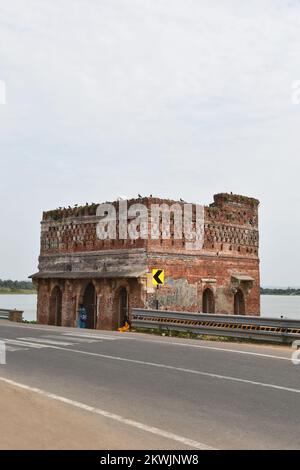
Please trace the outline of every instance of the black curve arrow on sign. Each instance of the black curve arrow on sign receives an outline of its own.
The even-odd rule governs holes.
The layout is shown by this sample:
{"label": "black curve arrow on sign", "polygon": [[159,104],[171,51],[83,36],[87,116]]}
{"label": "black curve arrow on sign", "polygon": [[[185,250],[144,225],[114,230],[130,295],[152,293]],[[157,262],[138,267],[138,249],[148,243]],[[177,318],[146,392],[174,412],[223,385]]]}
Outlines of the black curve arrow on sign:
{"label": "black curve arrow on sign", "polygon": [[158,284],[162,284],[162,280],[158,277],[161,275],[162,271],[163,270],[158,270],[153,277],[153,278],[157,283]]}

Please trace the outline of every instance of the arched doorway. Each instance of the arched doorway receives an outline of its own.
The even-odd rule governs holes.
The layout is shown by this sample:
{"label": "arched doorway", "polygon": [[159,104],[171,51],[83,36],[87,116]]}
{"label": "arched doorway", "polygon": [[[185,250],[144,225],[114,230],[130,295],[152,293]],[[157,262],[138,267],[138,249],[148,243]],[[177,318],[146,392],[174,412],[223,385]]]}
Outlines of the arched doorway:
{"label": "arched doorway", "polygon": [[214,295],[211,289],[207,288],[206,288],[203,293],[202,306],[203,313],[215,313],[215,304]]}
{"label": "arched doorway", "polygon": [[128,296],[127,291],[125,287],[122,287],[119,292],[119,317],[118,326],[119,328],[124,326],[126,321],[128,321]]}
{"label": "arched doorway", "polygon": [[93,283],[89,283],[86,288],[83,297],[83,301],[82,303],[86,310],[87,314],[86,328],[93,329],[97,328],[96,327],[96,291],[94,286]]}
{"label": "arched doorway", "polygon": [[50,305],[49,320],[48,324],[51,325],[61,326],[62,324],[62,293],[61,289],[57,286],[51,291]]}
{"label": "arched doorway", "polygon": [[234,296],[234,314],[237,315],[245,315],[245,300],[243,292],[242,293],[241,289],[238,289]]}

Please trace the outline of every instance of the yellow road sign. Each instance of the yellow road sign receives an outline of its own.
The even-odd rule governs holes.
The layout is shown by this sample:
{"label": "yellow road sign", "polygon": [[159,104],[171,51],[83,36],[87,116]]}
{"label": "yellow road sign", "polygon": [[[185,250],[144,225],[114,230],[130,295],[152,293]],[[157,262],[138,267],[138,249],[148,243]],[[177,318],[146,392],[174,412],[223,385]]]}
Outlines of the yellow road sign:
{"label": "yellow road sign", "polygon": [[155,285],[164,285],[164,270],[162,269],[152,269],[152,283]]}

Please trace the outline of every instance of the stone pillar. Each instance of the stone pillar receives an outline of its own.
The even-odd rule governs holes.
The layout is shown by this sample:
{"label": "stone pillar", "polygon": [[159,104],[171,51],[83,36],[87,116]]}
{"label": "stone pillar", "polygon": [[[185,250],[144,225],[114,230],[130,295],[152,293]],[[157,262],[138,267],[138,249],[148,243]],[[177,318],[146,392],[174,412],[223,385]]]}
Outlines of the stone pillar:
{"label": "stone pillar", "polygon": [[100,313],[99,320],[97,328],[109,330],[115,329],[114,312],[114,299],[115,293],[112,285],[116,283],[112,279],[112,281],[105,279],[101,286],[100,305],[99,303]]}
{"label": "stone pillar", "polygon": [[74,302],[73,289],[73,285],[72,281],[68,280],[66,280],[64,286],[62,304],[62,326],[73,326],[74,322]]}
{"label": "stone pillar", "polygon": [[102,289],[103,281],[98,279],[94,281],[95,288],[96,294],[96,325],[96,329],[101,329],[101,325],[102,307]]}
{"label": "stone pillar", "polygon": [[42,279],[37,281],[37,322],[41,324],[48,324],[49,318],[50,295],[51,289],[51,280],[47,279],[47,280]]}

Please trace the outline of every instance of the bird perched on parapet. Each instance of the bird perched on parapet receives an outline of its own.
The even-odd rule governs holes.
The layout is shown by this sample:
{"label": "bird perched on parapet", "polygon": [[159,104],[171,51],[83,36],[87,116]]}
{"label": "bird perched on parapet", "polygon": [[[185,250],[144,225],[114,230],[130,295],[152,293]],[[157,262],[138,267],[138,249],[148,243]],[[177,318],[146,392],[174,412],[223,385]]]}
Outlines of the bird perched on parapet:
{"label": "bird perched on parapet", "polygon": [[74,207],[78,207],[78,204],[75,204]]}
{"label": "bird perched on parapet", "polygon": [[151,193],[150,196],[151,199],[153,197]]}
{"label": "bird perched on parapet", "polygon": [[86,202],[86,206],[90,205],[88,204],[90,203]]}
{"label": "bird perched on parapet", "polygon": [[68,209],[72,209],[71,206],[68,206]]}
{"label": "bird perched on parapet", "polygon": [[181,198],[180,198],[180,202],[186,202]]}
{"label": "bird perched on parapet", "polygon": [[142,197],[139,193],[138,196],[139,198],[143,198]]}

